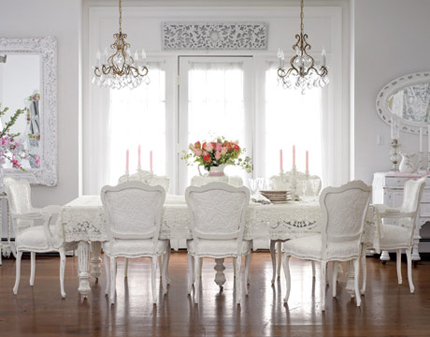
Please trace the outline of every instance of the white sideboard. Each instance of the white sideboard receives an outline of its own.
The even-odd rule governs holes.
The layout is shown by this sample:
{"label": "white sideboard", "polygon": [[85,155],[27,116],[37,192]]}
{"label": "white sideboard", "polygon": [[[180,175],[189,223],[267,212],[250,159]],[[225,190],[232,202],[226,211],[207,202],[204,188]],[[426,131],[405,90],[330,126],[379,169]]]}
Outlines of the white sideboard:
{"label": "white sideboard", "polygon": [[[410,179],[416,179],[421,178],[424,174],[412,173],[390,172],[379,172],[374,174],[374,177],[372,187],[372,204],[384,204],[390,207],[396,208],[401,206],[403,199],[403,188],[406,181]],[[421,200],[414,237],[414,244],[412,254],[412,260],[416,261],[421,259],[420,258],[418,246],[421,238],[420,233],[421,228],[426,222],[430,222],[430,176],[427,176],[426,185]],[[396,224],[397,220],[393,219],[383,219],[384,223]],[[381,256],[381,260],[389,260],[388,252],[384,252]]]}

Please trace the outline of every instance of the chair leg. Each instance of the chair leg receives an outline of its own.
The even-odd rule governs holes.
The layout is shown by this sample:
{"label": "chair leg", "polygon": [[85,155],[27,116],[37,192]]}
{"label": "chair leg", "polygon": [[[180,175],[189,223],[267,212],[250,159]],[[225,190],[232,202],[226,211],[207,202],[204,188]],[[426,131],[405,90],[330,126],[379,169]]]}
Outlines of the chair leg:
{"label": "chair leg", "polygon": [[325,311],[325,298],[326,280],[326,272],[327,264],[325,261],[321,261],[321,274],[320,287],[321,305],[321,310],[324,311]]}
{"label": "chair leg", "polygon": [[406,254],[407,258],[407,265],[408,281],[411,293],[414,293],[414,285],[412,279],[412,263],[411,252],[411,248],[407,248],[409,249],[405,249]]}
{"label": "chair leg", "polygon": [[199,260],[199,275],[198,275],[200,279],[202,276],[202,270],[203,260],[201,257]]}
{"label": "chair leg", "polygon": [[31,252],[31,267],[30,282],[30,286],[32,286],[34,285],[35,275],[36,264],[35,262],[36,258],[36,254],[35,252]]}
{"label": "chair leg", "polygon": [[[251,254],[250,252],[247,256],[246,254],[245,263],[245,277],[246,285],[249,285],[250,283],[249,275],[249,271],[251,260]],[[248,286],[245,288],[247,289],[246,293],[248,296]]]}
{"label": "chair leg", "polygon": [[362,271],[363,275],[362,279],[363,281],[361,290],[361,294],[364,295],[366,290],[367,282],[367,270],[365,249],[363,249],[363,253],[361,256]]}
{"label": "chair leg", "polygon": [[315,261],[311,261],[312,267],[312,277],[315,278],[316,276],[316,274]]}
{"label": "chair leg", "polygon": [[289,262],[290,256],[289,256],[284,253],[283,264],[283,268],[286,281],[286,295],[284,298],[284,302],[287,302],[289,298],[290,294],[291,286],[291,277],[290,273]]}
{"label": "chair leg", "polygon": [[189,280],[188,291],[188,295],[192,294],[191,293],[192,287],[194,283],[194,272],[195,274],[194,267],[194,261],[192,256],[190,255],[192,254],[187,253],[188,266],[189,272]]}
{"label": "chair leg", "polygon": [[277,244],[277,277],[279,280],[280,276],[282,259],[282,243],[279,241]]}
{"label": "chair leg", "polygon": [[124,274],[124,278],[127,278],[128,276],[128,258],[125,258],[125,265]]}
{"label": "chair leg", "polygon": [[401,249],[398,249],[396,252],[396,264],[397,270],[398,284],[402,284],[401,266]]}
{"label": "chair leg", "polygon": [[236,304],[239,305],[240,305],[241,299],[241,263],[242,259],[239,255],[235,260],[236,260],[236,269],[237,273],[236,282]]}
{"label": "chair leg", "polygon": [[[333,261],[333,267],[332,284],[332,296],[335,297],[336,297],[337,287],[337,275],[338,263],[337,261]],[[314,262],[313,260],[312,262]]]}
{"label": "chair leg", "polygon": [[105,252],[103,256],[105,268],[106,280],[105,296],[106,295],[110,294],[109,293],[110,280],[109,263],[108,257],[106,253]]}
{"label": "chair leg", "polygon": [[271,240],[270,243],[270,252],[272,264],[272,268],[273,272],[271,283],[274,284],[276,277],[276,249],[275,249],[277,241],[273,240]]}
{"label": "chair leg", "polygon": [[236,278],[236,259],[238,258],[233,258],[233,276],[235,280]]}
{"label": "chair leg", "polygon": [[358,258],[353,261],[354,267],[354,274],[355,272],[354,279],[354,286],[356,301],[357,306],[359,307],[361,304],[361,298],[359,290],[359,280],[360,262],[360,258]]}
{"label": "chair leg", "polygon": [[66,296],[64,285],[64,281],[66,262],[66,258],[64,246],[62,249],[61,247],[59,251],[60,257],[60,287],[62,299],[63,298],[67,297]]}
{"label": "chair leg", "polygon": [[15,284],[13,289],[13,293],[16,295],[18,293],[19,283],[20,281],[21,265],[22,252],[21,251],[17,251],[16,262],[16,279]]}
{"label": "chair leg", "polygon": [[168,252],[167,252],[164,254],[162,266],[160,270],[160,271],[162,282],[163,295],[167,293],[167,278],[166,273],[167,275],[168,260],[167,256]]}
{"label": "chair leg", "polygon": [[166,268],[165,272],[166,282],[168,286],[170,283],[169,271],[168,269],[170,258],[171,251],[170,240],[169,243],[167,251],[164,257],[165,260],[166,258]]}
{"label": "chair leg", "polygon": [[116,284],[116,257],[112,256],[110,258],[110,303],[112,306],[115,302]]}
{"label": "chair leg", "polygon": [[152,256],[151,259],[151,282],[153,299],[153,303],[156,304],[157,304],[157,299],[158,297],[156,291],[156,280],[157,262],[157,256]]}
{"label": "chair leg", "polygon": [[200,260],[198,256],[196,255],[195,254],[194,261],[194,300],[195,304],[198,304],[199,302],[200,281],[199,272]]}

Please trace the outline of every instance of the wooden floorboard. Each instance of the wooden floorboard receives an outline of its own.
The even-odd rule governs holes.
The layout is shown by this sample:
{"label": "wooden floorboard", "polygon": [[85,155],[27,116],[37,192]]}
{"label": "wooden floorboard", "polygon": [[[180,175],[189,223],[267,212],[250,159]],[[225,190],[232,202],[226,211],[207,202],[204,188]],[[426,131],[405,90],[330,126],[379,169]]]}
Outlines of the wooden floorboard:
{"label": "wooden floorboard", "polygon": [[247,298],[243,290],[241,307],[236,307],[231,260],[226,262],[226,275],[228,279],[222,292],[213,281],[214,275],[213,262],[205,260],[203,267],[201,301],[200,305],[194,305],[192,299],[187,294],[188,274],[186,252],[172,252],[169,269],[171,281],[167,295],[159,297],[159,306],[153,306],[151,302],[150,269],[149,259],[136,259],[130,261],[128,279],[123,278],[124,262],[119,259],[116,304],[111,306],[104,294],[105,278],[103,274],[98,283],[91,279],[92,292],[87,300],[83,300],[77,291],[77,258],[68,257],[66,271],[66,299],[61,299],[59,284],[59,258],[54,256],[37,258],[36,278],[34,287],[29,286],[30,262],[28,258],[22,260],[22,276],[18,296],[12,293],[15,275],[15,259],[4,259],[0,271],[0,336],[179,336],[295,336],[299,337],[316,336],[430,336],[430,261],[420,261],[413,271],[416,293],[410,294],[406,276],[406,262],[402,263],[404,281],[402,285],[397,284],[395,263],[391,261],[383,266],[377,258],[367,258],[368,272],[368,285],[361,307],[357,308],[345,290],[346,276],[342,275],[337,284],[337,298],[331,298],[332,284],[326,288],[326,313],[320,311],[319,281],[312,279],[310,262],[291,260],[292,276],[292,288],[288,305],[284,305],[285,282],[282,278],[272,287],[270,282],[272,271],[268,252],[253,252],[250,271],[251,281]]}

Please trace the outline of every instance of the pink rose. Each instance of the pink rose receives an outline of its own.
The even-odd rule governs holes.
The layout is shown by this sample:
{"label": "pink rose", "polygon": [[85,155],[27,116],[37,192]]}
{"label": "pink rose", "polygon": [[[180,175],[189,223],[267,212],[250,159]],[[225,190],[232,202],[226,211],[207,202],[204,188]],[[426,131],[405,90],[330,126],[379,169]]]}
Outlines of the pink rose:
{"label": "pink rose", "polygon": [[203,160],[206,162],[211,162],[211,158],[209,154],[206,153],[203,157]]}
{"label": "pink rose", "polygon": [[205,149],[208,153],[209,152],[213,151],[214,148],[213,143],[209,142],[205,144]]}
{"label": "pink rose", "polygon": [[218,160],[221,158],[221,152],[220,151],[216,151],[215,155],[215,159]]}
{"label": "pink rose", "polygon": [[197,156],[201,156],[202,155],[202,151],[199,149],[195,148],[194,151],[194,152]]}
{"label": "pink rose", "polygon": [[216,150],[217,151],[221,151],[222,149],[222,144],[220,143],[216,143],[216,148],[215,146]]}

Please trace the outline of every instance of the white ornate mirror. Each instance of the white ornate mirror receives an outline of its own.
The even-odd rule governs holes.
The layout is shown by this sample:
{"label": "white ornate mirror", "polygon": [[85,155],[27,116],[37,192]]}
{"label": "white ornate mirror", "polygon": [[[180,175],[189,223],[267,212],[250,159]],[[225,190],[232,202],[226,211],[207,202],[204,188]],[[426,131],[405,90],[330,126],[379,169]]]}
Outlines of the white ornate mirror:
{"label": "white ornate mirror", "polygon": [[9,110],[2,119],[1,125],[7,122],[17,109],[28,108],[28,113],[20,116],[11,131],[20,134],[19,138],[29,152],[28,158],[21,161],[25,171],[10,168],[10,164],[4,163],[5,175],[28,180],[32,184],[38,184],[53,186],[57,184],[57,138],[56,134],[57,126],[57,104],[56,100],[57,84],[56,66],[57,58],[57,43],[55,37],[45,37],[43,38],[0,38],[0,102],[3,108],[8,106]]}
{"label": "white ornate mirror", "polygon": [[384,122],[391,126],[393,119],[399,119],[401,122],[401,131],[415,134],[419,134],[421,127],[426,127],[422,130],[427,134],[427,127],[430,122],[430,72],[423,72],[406,75],[395,79],[386,85],[378,94],[376,104],[377,114]]}

